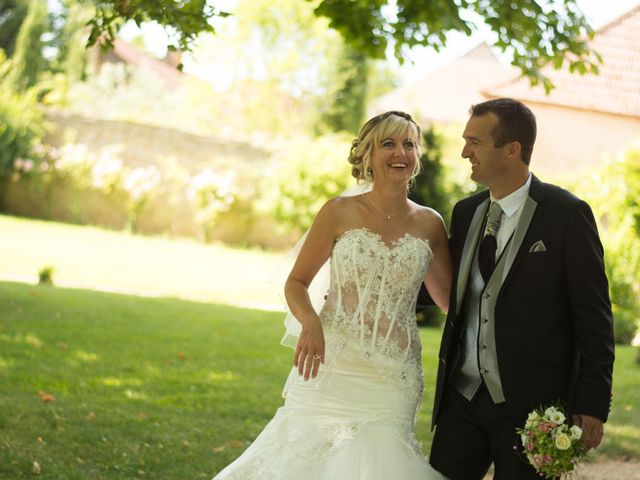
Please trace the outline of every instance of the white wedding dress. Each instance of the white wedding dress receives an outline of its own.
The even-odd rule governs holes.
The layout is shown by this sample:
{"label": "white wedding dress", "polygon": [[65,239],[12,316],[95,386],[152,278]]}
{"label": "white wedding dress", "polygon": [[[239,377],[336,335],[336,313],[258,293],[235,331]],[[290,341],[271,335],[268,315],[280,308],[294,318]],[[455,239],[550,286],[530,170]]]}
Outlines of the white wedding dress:
{"label": "white wedding dress", "polygon": [[415,316],[415,308],[418,291],[433,255],[428,242],[408,234],[387,246],[378,234],[364,228],[348,229],[335,243],[330,261],[330,286],[327,298],[320,312],[325,338],[325,364],[321,365],[318,378],[306,381],[293,368],[284,389],[285,403],[257,438],[239,458],[220,472],[213,480],[436,480],[445,479],[428,464],[414,435],[414,427],[423,392],[423,376],[421,364],[421,346]]}

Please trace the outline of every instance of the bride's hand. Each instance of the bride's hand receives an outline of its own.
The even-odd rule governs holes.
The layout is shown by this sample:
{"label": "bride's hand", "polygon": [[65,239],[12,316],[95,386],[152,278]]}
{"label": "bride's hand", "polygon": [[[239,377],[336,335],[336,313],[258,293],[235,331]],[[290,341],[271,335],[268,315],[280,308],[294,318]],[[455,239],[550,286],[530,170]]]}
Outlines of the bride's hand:
{"label": "bride's hand", "polygon": [[325,347],[324,336],[322,326],[319,320],[304,324],[299,338],[294,356],[294,366],[298,368],[299,375],[304,375],[305,382],[309,377],[316,378],[321,361],[324,364]]}

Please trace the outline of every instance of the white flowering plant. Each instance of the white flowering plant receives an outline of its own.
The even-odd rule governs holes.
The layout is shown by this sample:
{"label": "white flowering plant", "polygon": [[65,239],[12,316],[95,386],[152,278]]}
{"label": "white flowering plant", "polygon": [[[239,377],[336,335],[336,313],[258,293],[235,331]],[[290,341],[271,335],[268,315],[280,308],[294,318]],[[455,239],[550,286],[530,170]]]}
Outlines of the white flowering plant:
{"label": "white flowering plant", "polygon": [[568,425],[565,413],[561,407],[552,406],[545,409],[539,408],[530,412],[523,428],[517,428],[516,431],[522,442],[524,455],[529,462],[541,476],[552,478],[565,478],[574,471],[580,460],[586,455],[586,451],[581,441],[582,429],[576,425]]}

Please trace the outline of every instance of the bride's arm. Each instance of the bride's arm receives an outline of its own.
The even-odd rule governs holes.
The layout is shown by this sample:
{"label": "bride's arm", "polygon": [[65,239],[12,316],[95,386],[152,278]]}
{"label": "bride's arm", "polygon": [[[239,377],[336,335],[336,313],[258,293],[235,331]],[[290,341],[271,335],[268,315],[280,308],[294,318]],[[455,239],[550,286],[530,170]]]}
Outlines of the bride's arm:
{"label": "bride's arm", "polygon": [[319,317],[312,305],[309,295],[308,289],[313,279],[329,257],[335,240],[337,236],[336,204],[340,200],[334,199],[326,203],[317,214],[290,274],[285,284],[285,295],[290,312],[301,322],[302,329],[294,355],[294,364],[298,369],[300,375],[304,374],[305,380],[316,377],[320,362],[324,362],[325,347],[323,332]]}
{"label": "bride's arm", "polygon": [[431,224],[429,239],[434,256],[425,276],[424,282],[429,294],[438,307],[446,313],[449,307],[450,292],[452,277],[452,262],[446,227],[443,220],[437,213],[433,212],[430,220]]}

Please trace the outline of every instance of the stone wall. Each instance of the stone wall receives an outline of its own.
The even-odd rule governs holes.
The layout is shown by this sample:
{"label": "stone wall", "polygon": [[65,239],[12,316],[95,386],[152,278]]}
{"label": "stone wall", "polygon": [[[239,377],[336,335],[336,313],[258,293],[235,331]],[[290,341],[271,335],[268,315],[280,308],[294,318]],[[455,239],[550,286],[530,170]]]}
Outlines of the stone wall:
{"label": "stone wall", "polygon": [[[59,111],[47,111],[46,116],[52,128],[45,140],[49,145],[60,146],[68,142],[87,145],[89,152],[98,153],[107,148],[117,148],[116,156],[129,168],[155,164],[163,171],[174,170],[176,163],[191,176],[208,167],[215,171],[232,168],[240,173],[249,171],[252,175],[240,180],[245,183],[260,175],[270,160],[270,151],[249,144],[206,137],[164,128],[121,121],[94,119]],[[195,203],[187,194],[186,190],[169,180],[162,183],[137,219],[137,231],[141,233],[193,237],[203,240],[242,245],[258,245],[269,248],[282,248],[291,244],[291,238],[278,234],[272,220],[255,213],[249,204],[238,204],[217,223],[205,232],[199,221]],[[8,183],[3,200],[3,209],[16,215],[81,224],[88,224],[117,229],[127,228],[128,222],[127,213],[123,208],[125,200],[90,189],[79,190],[63,181],[44,186],[26,178]]]}
{"label": "stone wall", "polygon": [[158,163],[163,159],[169,158],[175,160],[192,174],[204,168],[240,162],[266,162],[271,155],[268,150],[246,143],[202,136],[165,128],[128,122],[88,118],[75,114],[50,109],[45,115],[54,128],[44,141],[57,147],[67,142],[87,144],[90,151],[98,151],[105,147],[118,145],[119,149],[119,157],[129,166],[134,167]]}

